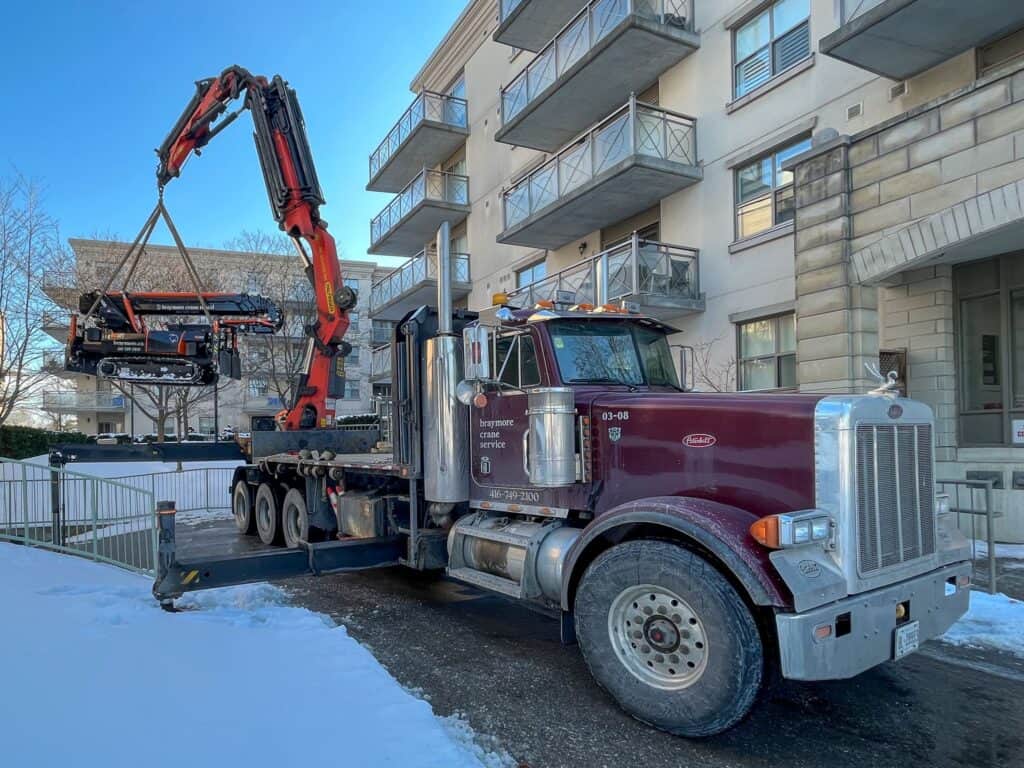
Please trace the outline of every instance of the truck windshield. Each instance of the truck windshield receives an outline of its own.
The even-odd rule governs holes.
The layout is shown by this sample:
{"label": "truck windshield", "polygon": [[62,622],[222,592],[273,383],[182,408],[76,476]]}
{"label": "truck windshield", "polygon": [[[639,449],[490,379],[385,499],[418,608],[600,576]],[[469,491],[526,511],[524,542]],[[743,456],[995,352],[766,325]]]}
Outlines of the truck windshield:
{"label": "truck windshield", "polygon": [[679,387],[676,372],[667,338],[661,332],[628,322],[589,320],[579,321],[564,320],[551,323],[550,332],[562,380],[567,383],[603,383],[636,386],[641,385]]}

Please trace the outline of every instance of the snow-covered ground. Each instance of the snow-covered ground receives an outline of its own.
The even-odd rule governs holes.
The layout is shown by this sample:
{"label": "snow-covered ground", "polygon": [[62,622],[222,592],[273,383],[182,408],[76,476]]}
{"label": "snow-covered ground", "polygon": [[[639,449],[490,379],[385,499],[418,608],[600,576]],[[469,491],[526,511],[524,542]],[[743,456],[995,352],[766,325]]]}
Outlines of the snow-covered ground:
{"label": "snow-covered ground", "polygon": [[429,704],[405,691],[361,645],[323,615],[286,605],[283,591],[265,584],[195,594],[183,603],[203,610],[172,615],[161,611],[150,594],[148,580],[104,565],[9,544],[0,544],[0,657],[5,660],[0,678],[0,763],[12,766],[217,766],[242,765],[253,768],[311,765],[419,768],[507,768],[516,764],[507,754],[482,748],[464,718],[436,718]]}
{"label": "snow-covered ground", "polygon": [[996,649],[1024,658],[1024,603],[1002,594],[991,595],[977,590],[971,593],[970,609],[966,615],[958,622],[941,638],[944,642],[955,645]]}

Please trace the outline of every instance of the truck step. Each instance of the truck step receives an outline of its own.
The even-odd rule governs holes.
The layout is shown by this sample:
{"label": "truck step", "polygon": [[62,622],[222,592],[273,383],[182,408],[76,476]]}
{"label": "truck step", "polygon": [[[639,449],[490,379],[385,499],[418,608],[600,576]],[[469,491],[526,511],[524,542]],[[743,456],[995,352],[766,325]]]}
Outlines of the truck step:
{"label": "truck step", "polygon": [[448,574],[453,579],[479,587],[483,589],[500,593],[518,599],[522,598],[522,590],[520,584],[511,580],[466,567],[447,570]]}

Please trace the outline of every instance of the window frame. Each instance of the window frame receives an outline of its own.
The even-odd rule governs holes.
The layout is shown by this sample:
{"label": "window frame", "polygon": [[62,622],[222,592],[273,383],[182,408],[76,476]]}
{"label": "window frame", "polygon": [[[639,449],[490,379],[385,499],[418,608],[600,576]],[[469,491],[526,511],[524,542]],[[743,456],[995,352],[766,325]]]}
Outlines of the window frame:
{"label": "window frame", "polygon": [[[541,386],[543,382],[543,375],[541,359],[538,353],[539,345],[533,334],[527,330],[502,334],[495,337],[494,344],[494,359],[496,367],[494,371],[495,380],[522,391]],[[529,383],[524,383],[522,345],[525,338],[533,348],[537,371],[536,381]],[[516,356],[516,383],[512,384],[503,380],[506,365],[512,354],[513,349],[517,349]],[[511,339],[509,348],[499,361],[498,345],[506,339]]]}
{"label": "window frame", "polygon": [[[781,376],[782,368],[780,362],[782,358],[793,357],[795,362],[797,353],[796,348],[796,311],[787,311],[748,319],[735,323],[736,343],[736,387],[738,392],[789,392],[796,391],[799,386],[799,381],[795,380],[793,386],[785,386],[781,384]],[[772,321],[775,327],[775,351],[771,354],[744,357],[742,346],[742,330],[744,326],[765,321]],[[776,385],[774,387],[757,389],[744,389],[743,368],[744,363],[763,360],[772,360],[774,364]],[[779,329],[779,319],[792,316],[794,325],[794,346],[792,351],[784,351],[780,350],[781,336]]]}
{"label": "window frame", "polygon": [[[1024,449],[1024,445],[1013,443],[1013,420],[1024,419],[1024,406],[1016,408],[1014,400],[1015,389],[1024,387],[1024,382],[1017,382],[1014,355],[1013,298],[1018,295],[1024,296],[1024,282],[1011,284],[1010,260],[1024,258],[1024,254],[1015,252],[954,266],[953,272],[954,348],[953,356],[956,373],[956,409],[955,413],[957,441],[958,448],[997,448]],[[998,351],[998,362],[1002,383],[1002,406],[999,412],[1001,416],[1002,441],[996,442],[970,442],[965,440],[964,416],[983,414],[985,410],[965,409],[967,383],[964,377],[964,339],[962,331],[963,313],[962,302],[993,297],[999,302],[1000,347]],[[998,282],[997,288],[970,292],[963,291],[957,276],[957,267],[981,264],[987,261],[995,262]]]}
{"label": "window frame", "polygon": [[[791,189],[795,195],[795,180],[779,185],[780,170],[779,155],[803,144],[809,149],[812,138],[808,133],[798,138],[794,138],[733,168],[734,202],[734,240],[743,240],[756,236],[794,220],[777,221],[779,194]],[[771,164],[771,187],[767,192],[745,201],[740,201],[741,189],[740,175],[743,171],[756,165],[760,165],[768,159]],[[771,225],[754,233],[743,234],[741,228],[741,209],[766,200],[771,202]]]}
{"label": "window frame", "polygon": [[[768,84],[776,77],[792,69],[813,56],[814,51],[811,18],[813,14],[813,3],[808,0],[808,14],[804,20],[786,30],[781,36],[776,37],[775,30],[774,8],[785,0],[772,0],[757,11],[749,15],[731,29],[731,39],[732,65],[731,69],[732,91],[732,100],[738,100],[749,96]],[[808,45],[807,54],[783,69],[776,71],[775,66],[774,46],[777,41],[804,25],[808,28]],[[768,18],[769,34],[767,43],[742,59],[737,58],[738,49],[737,40],[739,32],[767,13]],[[759,55],[767,47],[769,54],[769,75],[767,79],[741,94],[739,88],[738,71],[741,65]]]}
{"label": "window frame", "polygon": [[[516,290],[521,289],[547,278],[546,261],[546,257],[515,270],[515,274]],[[544,268],[544,275],[538,279],[534,279],[527,283],[520,283],[520,276],[527,272],[534,273],[537,268],[543,266]]]}

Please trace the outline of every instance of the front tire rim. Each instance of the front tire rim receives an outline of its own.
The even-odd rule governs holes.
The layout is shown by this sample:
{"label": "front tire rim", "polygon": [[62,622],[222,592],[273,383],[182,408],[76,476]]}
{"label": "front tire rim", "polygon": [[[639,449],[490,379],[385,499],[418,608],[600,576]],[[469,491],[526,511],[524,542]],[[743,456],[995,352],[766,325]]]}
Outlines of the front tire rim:
{"label": "front tire rim", "polygon": [[608,616],[608,628],[611,644],[620,662],[637,679],[653,687],[665,690],[679,690],[694,684],[703,674],[706,668],[708,655],[707,635],[700,619],[687,602],[673,592],[661,586],[644,584],[625,588],[612,602]]}

